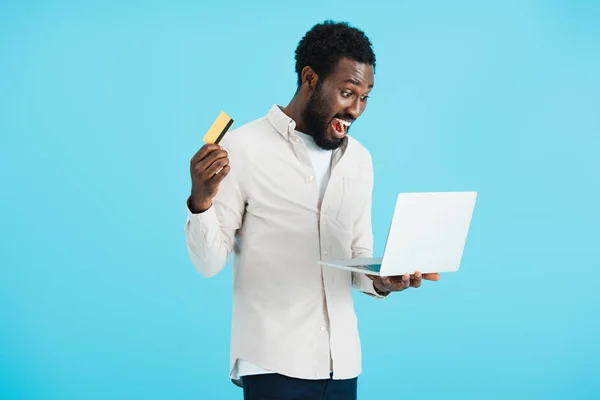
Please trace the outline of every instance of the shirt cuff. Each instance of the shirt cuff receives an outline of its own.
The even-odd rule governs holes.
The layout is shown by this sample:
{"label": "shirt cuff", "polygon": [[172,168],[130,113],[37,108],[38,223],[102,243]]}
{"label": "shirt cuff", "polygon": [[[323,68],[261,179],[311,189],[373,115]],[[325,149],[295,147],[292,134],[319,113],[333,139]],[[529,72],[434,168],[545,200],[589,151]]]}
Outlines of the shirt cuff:
{"label": "shirt cuff", "polygon": [[204,233],[213,227],[218,226],[219,222],[215,211],[214,206],[212,206],[203,212],[199,213],[194,213],[190,210],[189,203],[189,198],[186,202],[186,208],[188,212],[188,218],[191,224],[197,229]]}
{"label": "shirt cuff", "polygon": [[353,272],[354,284],[355,288],[359,291],[370,296],[374,297],[378,299],[383,299],[387,297],[391,292],[388,292],[381,294],[377,292],[375,288],[374,283],[367,275],[360,273]]}

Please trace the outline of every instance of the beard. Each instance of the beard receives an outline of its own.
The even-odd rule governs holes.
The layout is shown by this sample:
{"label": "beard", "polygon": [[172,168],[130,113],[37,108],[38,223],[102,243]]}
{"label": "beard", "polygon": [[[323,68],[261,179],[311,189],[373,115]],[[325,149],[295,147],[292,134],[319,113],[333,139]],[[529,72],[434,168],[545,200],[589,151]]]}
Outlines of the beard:
{"label": "beard", "polygon": [[308,131],[306,133],[312,136],[319,147],[325,150],[336,150],[341,144],[344,139],[330,138],[327,133],[333,118],[329,116],[331,113],[323,96],[321,88],[321,82],[319,81],[315,90],[308,101],[302,116]]}

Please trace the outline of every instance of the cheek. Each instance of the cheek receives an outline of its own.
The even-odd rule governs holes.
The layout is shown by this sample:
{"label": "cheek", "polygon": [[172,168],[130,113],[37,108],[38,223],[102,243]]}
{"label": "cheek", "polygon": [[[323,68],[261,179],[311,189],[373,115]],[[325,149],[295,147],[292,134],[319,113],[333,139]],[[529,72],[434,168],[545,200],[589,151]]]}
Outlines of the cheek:
{"label": "cheek", "polygon": [[330,111],[334,114],[343,114],[347,108],[351,107],[353,102],[349,99],[344,98],[340,96],[339,96],[333,100],[330,104]]}
{"label": "cheek", "polygon": [[340,93],[336,90],[327,90],[323,92],[322,99],[326,108],[328,112],[337,113],[341,109],[348,107],[344,104],[348,102],[348,100],[342,97]]}

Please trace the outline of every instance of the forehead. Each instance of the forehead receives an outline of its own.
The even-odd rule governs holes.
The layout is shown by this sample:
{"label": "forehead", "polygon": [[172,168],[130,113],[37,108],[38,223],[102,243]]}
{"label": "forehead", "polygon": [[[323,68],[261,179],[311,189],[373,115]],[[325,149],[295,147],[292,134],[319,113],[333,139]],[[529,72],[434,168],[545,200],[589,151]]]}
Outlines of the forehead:
{"label": "forehead", "polygon": [[332,84],[337,85],[344,83],[352,83],[358,86],[369,88],[374,85],[374,71],[372,66],[367,64],[362,63],[346,58],[341,58],[338,62],[332,72],[327,78]]}

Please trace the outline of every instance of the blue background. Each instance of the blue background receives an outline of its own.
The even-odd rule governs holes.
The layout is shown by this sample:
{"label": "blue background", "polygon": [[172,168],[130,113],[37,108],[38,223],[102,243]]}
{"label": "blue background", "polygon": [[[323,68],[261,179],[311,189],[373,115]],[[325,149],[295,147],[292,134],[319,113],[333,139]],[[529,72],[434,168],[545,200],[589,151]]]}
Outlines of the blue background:
{"label": "blue background", "polygon": [[396,294],[381,302],[357,293],[356,298],[364,350],[364,371],[359,384],[359,398],[462,398],[583,399],[600,397],[599,207],[600,203],[600,3],[591,1],[381,1],[229,2],[154,2],[4,1],[0,6],[0,268],[0,397],[10,399],[240,399],[242,392],[228,381],[231,268],[209,281],[196,272],[187,258],[183,229],[190,183],[188,165],[206,130],[221,109],[233,116],[238,126],[265,114],[273,103],[286,104],[295,89],[293,49],[311,25],[328,18],[352,21],[372,38],[378,59],[375,88],[364,116],[353,126],[353,134],[373,153],[376,177],[373,220],[377,252],[381,252],[397,191],[478,190],[478,201],[461,269],[417,290]]}

